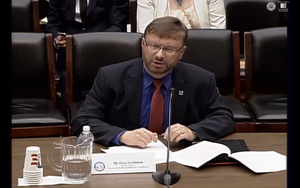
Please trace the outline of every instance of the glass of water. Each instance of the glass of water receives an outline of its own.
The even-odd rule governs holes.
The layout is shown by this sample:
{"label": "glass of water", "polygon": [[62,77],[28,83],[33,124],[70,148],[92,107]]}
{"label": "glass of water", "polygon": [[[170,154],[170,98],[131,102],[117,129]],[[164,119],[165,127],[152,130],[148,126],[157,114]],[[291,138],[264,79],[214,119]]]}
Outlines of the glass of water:
{"label": "glass of water", "polygon": [[[65,180],[69,183],[79,184],[84,183],[88,180],[91,173],[91,165],[92,149],[93,141],[92,139],[88,139],[81,143],[77,145],[77,137],[73,136],[69,137],[62,138],[59,143],[54,143],[55,147],[48,153],[48,161],[53,168],[57,171],[61,172],[61,173]],[[57,164],[53,158],[54,154],[54,150],[58,150],[60,154],[60,164]]]}

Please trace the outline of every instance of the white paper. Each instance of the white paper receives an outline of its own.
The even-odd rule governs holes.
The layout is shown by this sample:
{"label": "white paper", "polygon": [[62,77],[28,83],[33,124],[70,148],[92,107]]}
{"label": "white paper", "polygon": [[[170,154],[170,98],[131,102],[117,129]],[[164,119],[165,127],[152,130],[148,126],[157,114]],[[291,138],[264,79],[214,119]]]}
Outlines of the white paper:
{"label": "white paper", "polygon": [[184,165],[198,168],[210,160],[223,153],[227,153],[228,155],[230,154],[230,150],[227,146],[220,144],[215,143],[206,141],[203,141],[198,143],[181,150],[172,153],[172,159],[176,162]]}
{"label": "white paper", "polygon": [[[50,185],[67,184],[73,184],[75,183],[70,183],[65,181],[65,179],[61,176],[47,176],[43,177],[43,182],[37,185]],[[31,185],[24,183],[24,179],[22,178],[18,178],[18,186],[33,186],[30,184]]]}
{"label": "white paper", "polygon": [[[174,152],[170,152],[170,162],[174,161],[180,164],[192,167],[198,168],[212,159],[216,157],[221,154],[226,154],[230,157],[239,161],[251,170],[256,173],[261,173],[274,172],[284,170],[286,170],[286,156],[285,156],[274,151],[246,151],[236,152],[232,154],[229,148],[225,145],[213,142],[207,141],[202,141],[178,151]],[[167,147],[160,141],[153,143],[155,142],[150,143],[149,146],[143,149],[139,148],[135,148],[127,146],[115,146],[108,149],[101,149],[107,153],[114,153],[137,152],[147,152],[151,151],[155,153],[156,163],[157,164],[166,162],[167,154]]]}
{"label": "white paper", "polygon": [[[167,154],[167,148],[162,142],[158,140],[157,142],[152,142],[148,144],[146,148],[140,148],[127,146],[121,145],[123,146],[114,146],[110,147],[107,149],[100,149],[106,153],[133,153],[150,152],[154,152],[155,154],[155,158],[156,164],[164,163],[166,162]],[[170,156],[172,152],[170,150]],[[170,157],[170,162],[172,161]]]}
{"label": "white paper", "polygon": [[198,168],[210,160],[217,156],[221,154],[228,154],[229,157],[235,159],[243,164],[251,170],[256,173],[262,173],[273,172],[277,171],[286,170],[286,156],[285,156],[274,151],[246,151],[236,152],[232,154],[229,148],[223,144],[215,143],[207,141],[203,141],[196,144],[176,152],[172,152],[172,157],[175,162],[188,166],[194,167]]}
{"label": "white paper", "polygon": [[274,172],[284,170],[286,170],[286,165],[287,161],[286,160],[286,156],[278,153],[274,151],[243,151],[245,152],[241,152],[233,153],[230,157],[235,159],[239,161],[253,171],[257,173],[261,173]]}

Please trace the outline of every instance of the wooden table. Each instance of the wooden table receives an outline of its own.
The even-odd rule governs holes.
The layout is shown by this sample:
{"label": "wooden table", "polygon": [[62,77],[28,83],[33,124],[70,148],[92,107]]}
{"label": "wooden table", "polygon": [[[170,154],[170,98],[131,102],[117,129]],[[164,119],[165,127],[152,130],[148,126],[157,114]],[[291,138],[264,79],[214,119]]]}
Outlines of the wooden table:
{"label": "wooden table", "polygon": [[[202,166],[198,169],[188,167],[172,162],[169,169],[173,172],[181,172],[181,179],[175,184],[170,187],[175,188],[252,188],[283,188],[287,187],[287,170],[283,171],[261,174],[256,174],[249,169],[242,165],[226,165],[210,166],[206,165]],[[159,184],[152,179],[151,173],[139,173],[135,174],[125,174],[91,175],[91,176],[88,182],[82,185],[74,185],[34,186],[40,188],[40,187],[51,188],[57,187],[88,188],[161,188],[166,186]],[[52,147],[52,143],[61,140],[58,136],[57,138],[38,138],[12,139],[12,170],[11,168],[12,187],[18,187],[17,179],[22,177],[22,173],[26,146],[35,145],[41,147],[42,161],[44,168],[44,176],[53,175],[57,176],[61,174],[51,168],[47,161],[47,156],[48,150]],[[235,133],[223,139],[244,139],[250,150],[263,151],[275,151],[284,155],[287,155],[287,133]],[[157,171],[163,172],[165,169],[165,164],[157,164]],[[94,152],[100,152],[100,145],[96,145]]]}

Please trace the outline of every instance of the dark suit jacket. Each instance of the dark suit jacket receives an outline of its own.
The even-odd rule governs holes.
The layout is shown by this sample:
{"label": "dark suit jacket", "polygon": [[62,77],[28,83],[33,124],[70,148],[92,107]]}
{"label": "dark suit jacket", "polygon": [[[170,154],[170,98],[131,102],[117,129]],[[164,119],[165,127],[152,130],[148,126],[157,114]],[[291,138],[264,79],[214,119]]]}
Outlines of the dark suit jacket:
{"label": "dark suit jacket", "polygon": [[126,26],[128,21],[129,13],[129,5],[128,0],[89,0],[89,6],[88,6],[86,22],[82,24],[75,21],[75,10],[76,0],[51,0],[49,3],[49,8],[47,16],[48,22],[46,27],[46,31],[53,34],[54,39],[56,37],[58,32],[65,32],[68,34],[75,34],[85,32],[102,32],[100,31],[117,32],[126,31]]}
{"label": "dark suit jacket", "polygon": [[[125,130],[131,130],[140,128],[140,116],[142,85],[143,75],[142,70],[143,66],[142,59],[138,58],[124,62],[100,68],[92,88],[80,108],[76,117],[72,123],[72,130],[76,136],[80,134],[83,125],[91,125],[91,130],[95,137],[95,142],[107,145],[116,135]],[[175,89],[172,104],[171,124],[180,123],[187,126],[196,132],[198,136],[201,140],[213,140],[218,139],[234,132],[235,126],[232,113],[224,104],[221,97],[216,88],[215,78],[214,74],[194,65],[181,62],[173,69],[172,76],[172,85]],[[179,91],[183,91],[183,95],[178,95]]]}

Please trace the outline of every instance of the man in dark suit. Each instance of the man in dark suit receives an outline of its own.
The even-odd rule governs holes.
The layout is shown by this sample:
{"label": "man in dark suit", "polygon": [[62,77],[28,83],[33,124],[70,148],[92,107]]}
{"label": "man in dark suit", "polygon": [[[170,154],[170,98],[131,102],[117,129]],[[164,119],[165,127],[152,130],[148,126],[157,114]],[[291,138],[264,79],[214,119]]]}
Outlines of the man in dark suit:
{"label": "man in dark suit", "polygon": [[[170,131],[170,135],[171,141],[178,142],[183,140],[187,141],[202,140],[213,140],[221,138],[234,132],[235,130],[235,124],[232,113],[224,104],[217,88],[214,74],[197,66],[179,61],[186,50],[185,44],[188,32],[186,27],[179,19],[172,17],[163,17],[153,20],[147,27],[141,41],[142,51],[142,58],[135,59],[115,64],[100,68],[94,83],[85,100],[81,106],[76,117],[72,123],[72,130],[75,135],[79,135],[82,130],[82,125],[90,125],[91,130],[95,137],[95,142],[108,146],[122,144],[141,147],[146,147],[148,143],[157,141],[157,135],[160,134],[166,139],[168,135],[169,115],[170,100],[172,100],[171,110]],[[158,84],[161,89],[155,89]],[[160,113],[154,115],[155,111]],[[163,105],[158,107],[160,103]]]}
{"label": "man in dark suit", "polygon": [[56,69],[58,72],[60,79],[60,83],[62,98],[62,110],[66,113],[65,100],[65,72],[66,68],[65,59],[66,54],[65,50],[66,44],[66,36],[58,33],[72,34],[96,32],[126,32],[126,30],[129,14],[129,5],[128,0],[50,0],[47,17],[48,21],[46,28],[46,33],[52,33],[54,40],[54,46],[57,52]]}
{"label": "man in dark suit", "polygon": [[[49,7],[47,17],[48,21],[47,26],[47,31],[53,34],[54,39],[58,36],[58,32],[63,32],[68,34],[72,34],[92,32],[126,32],[126,26],[128,21],[129,11],[129,5],[128,0],[84,0],[86,8],[82,11],[81,0],[51,0],[49,3]],[[81,12],[85,12],[82,16]]]}
{"label": "man in dark suit", "polygon": [[[93,32],[126,32],[126,26],[128,21],[129,11],[129,5],[128,0],[50,0],[49,5],[47,17],[48,21],[46,27],[46,32],[52,33],[54,40],[54,44],[57,49],[62,49],[66,46],[66,41],[65,36],[58,34],[60,33],[73,34]],[[58,61],[58,69],[60,70],[65,68],[64,66],[65,56],[63,50],[61,50],[61,54],[59,54]]]}

